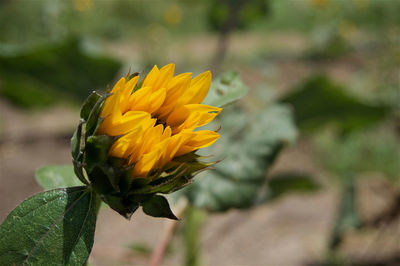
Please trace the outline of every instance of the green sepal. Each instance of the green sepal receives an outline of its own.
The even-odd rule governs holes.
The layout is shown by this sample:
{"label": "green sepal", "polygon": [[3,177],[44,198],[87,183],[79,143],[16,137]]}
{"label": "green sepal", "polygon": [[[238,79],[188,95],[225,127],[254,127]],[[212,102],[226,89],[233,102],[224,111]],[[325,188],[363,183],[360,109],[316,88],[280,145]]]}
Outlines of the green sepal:
{"label": "green sepal", "polygon": [[176,168],[176,169],[180,168],[184,168],[184,175],[195,175],[199,172],[213,165],[218,162],[209,162],[209,163],[198,161],[181,162],[177,161],[173,160],[175,161],[172,161],[167,165],[168,169],[171,168]]}
{"label": "green sepal", "polygon": [[127,197],[117,193],[115,194],[110,194],[102,195],[100,196],[104,202],[108,204],[111,208],[127,219],[130,219],[133,214],[139,207],[141,203],[145,201],[151,197],[151,195],[136,196],[136,197],[131,196]]}
{"label": "green sepal", "polygon": [[88,137],[86,142],[84,160],[85,168],[89,175],[92,170],[94,166],[107,162],[108,154],[109,150],[114,142],[118,137],[116,137],[105,135],[100,135],[98,136],[92,136]]}
{"label": "green sepal", "polygon": [[83,120],[87,121],[92,111],[96,105],[96,104],[102,96],[97,93],[98,92],[93,91],[85,101],[81,107],[80,116]]}
{"label": "green sepal", "polygon": [[116,191],[115,190],[115,189],[109,178],[102,168],[101,166],[97,165],[91,169],[91,171],[88,175],[88,176],[93,187],[95,191],[99,194],[110,194]]}
{"label": "green sepal", "polygon": [[178,219],[174,214],[170,208],[169,204],[166,198],[160,195],[155,195],[150,198],[142,203],[142,208],[144,213],[150,216],[157,217],[167,218],[171,219],[178,220]]}
{"label": "green sepal", "polygon": [[89,182],[86,177],[84,173],[85,171],[81,162],[76,162],[78,161],[73,160],[74,172],[81,182],[88,185],[89,183]]}
{"label": "green sepal", "polygon": [[158,178],[146,185],[141,188],[136,189],[131,191],[130,195],[142,195],[160,193],[167,194],[178,190],[191,183],[192,175],[185,175],[186,169],[182,168],[178,168],[173,172],[166,176],[167,177]]}
{"label": "green sepal", "polygon": [[85,126],[85,122],[81,119],[77,129],[74,133],[73,137],[71,139],[71,143],[72,155],[73,159],[72,160],[74,167],[74,171],[76,175],[79,179],[82,182],[86,184],[90,184],[89,183],[85,176],[83,168],[83,151],[85,147],[85,135],[84,130]]}
{"label": "green sepal", "polygon": [[103,108],[103,104],[106,98],[104,97],[99,97],[95,105],[93,107],[86,121],[86,128],[85,132],[86,136],[88,136],[95,135],[98,128],[102,121],[102,119],[100,116],[101,112]]}

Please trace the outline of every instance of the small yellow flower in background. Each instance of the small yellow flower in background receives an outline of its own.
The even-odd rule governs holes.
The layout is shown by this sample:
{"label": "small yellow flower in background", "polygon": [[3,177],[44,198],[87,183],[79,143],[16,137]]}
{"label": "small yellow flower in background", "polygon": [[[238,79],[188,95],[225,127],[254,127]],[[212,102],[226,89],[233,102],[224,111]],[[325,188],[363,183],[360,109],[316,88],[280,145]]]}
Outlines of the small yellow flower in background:
{"label": "small yellow flower in background", "polygon": [[164,15],[164,22],[169,25],[176,25],[180,23],[182,19],[182,8],[178,5],[171,5],[165,10]]}
{"label": "small yellow flower in background", "polygon": [[213,131],[196,129],[210,122],[221,112],[221,108],[201,104],[208,92],[211,82],[211,73],[207,71],[193,78],[191,73],[185,73],[174,76],[174,64],[169,64],[160,69],[155,66],[145,78],[141,85],[138,85],[139,75],[129,78],[121,78],[114,87],[105,102],[100,116],[103,120],[96,135],[119,136],[110,149],[109,156],[126,159],[129,165],[133,165],[132,178],[143,178],[148,176],[155,170],[160,170],[174,158],[211,145],[219,138],[219,134]]}
{"label": "small yellow flower in background", "polygon": [[93,5],[93,0],[74,0],[73,3],[74,8],[79,11],[82,12],[88,11]]}

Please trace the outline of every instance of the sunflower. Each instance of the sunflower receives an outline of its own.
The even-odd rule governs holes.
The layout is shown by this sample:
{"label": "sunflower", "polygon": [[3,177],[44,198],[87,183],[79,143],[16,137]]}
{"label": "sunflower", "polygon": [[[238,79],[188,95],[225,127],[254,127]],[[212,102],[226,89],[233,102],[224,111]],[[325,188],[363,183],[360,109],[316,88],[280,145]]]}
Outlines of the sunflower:
{"label": "sunflower", "polygon": [[191,73],[185,73],[174,76],[174,64],[169,64],[159,69],[156,65],[140,83],[138,73],[130,78],[121,78],[115,85],[106,99],[100,115],[102,121],[96,134],[118,137],[109,150],[109,156],[126,159],[127,163],[133,167],[131,178],[145,178],[155,171],[160,171],[175,158],[211,145],[219,138],[219,134],[213,131],[196,129],[209,123],[221,112],[221,108],[201,104],[209,90],[211,82],[211,72],[207,71],[193,78]]}

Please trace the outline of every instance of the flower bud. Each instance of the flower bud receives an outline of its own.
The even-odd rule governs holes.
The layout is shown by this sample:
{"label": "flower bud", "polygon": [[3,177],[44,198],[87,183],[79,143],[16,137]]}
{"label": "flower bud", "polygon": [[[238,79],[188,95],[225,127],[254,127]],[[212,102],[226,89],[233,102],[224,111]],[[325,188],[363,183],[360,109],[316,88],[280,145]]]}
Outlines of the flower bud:
{"label": "flower bud", "polygon": [[221,108],[201,104],[208,92],[211,82],[211,73],[207,71],[192,79],[192,73],[186,73],[174,76],[174,64],[169,64],[159,70],[156,65],[140,83],[138,73],[120,79],[104,97],[93,91],[81,108],[81,120],[71,141],[73,162],[76,175],[83,182],[91,186],[109,206],[128,219],[139,206],[143,206],[144,212],[150,215],[160,217],[176,218],[170,210],[166,199],[158,194],[166,194],[180,189],[190,183],[194,175],[211,164],[200,161],[201,157],[195,154],[197,150],[211,145],[220,137],[215,131],[195,129],[210,122],[221,112]]}

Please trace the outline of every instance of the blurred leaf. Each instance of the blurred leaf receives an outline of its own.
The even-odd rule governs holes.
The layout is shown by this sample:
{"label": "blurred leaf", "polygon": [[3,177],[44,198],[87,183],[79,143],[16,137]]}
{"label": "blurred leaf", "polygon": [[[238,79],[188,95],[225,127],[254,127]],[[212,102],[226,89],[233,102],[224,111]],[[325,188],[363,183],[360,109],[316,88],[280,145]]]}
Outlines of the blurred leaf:
{"label": "blurred leaf", "polygon": [[204,104],[220,107],[227,105],[243,97],[247,93],[248,89],[246,85],[242,82],[238,73],[234,72],[226,72],[214,79],[212,83],[208,94],[204,101]]}
{"label": "blurred leaf", "polygon": [[383,130],[375,130],[367,132],[355,132],[342,136],[338,136],[332,132],[321,132],[315,139],[318,149],[318,157],[326,167],[340,178],[348,178],[342,173],[353,173],[370,172],[370,171],[383,173],[389,180],[396,182],[400,182],[400,148],[400,143],[395,133],[385,129]]}
{"label": "blurred leaf", "polygon": [[72,165],[51,165],[53,166],[48,166],[40,168],[36,170],[35,175],[36,180],[41,187],[45,190],[60,188],[64,188],[76,186],[80,186],[84,185],[76,176]]}
{"label": "blurred leaf", "polygon": [[221,117],[222,130],[220,140],[210,148],[205,150],[205,154],[219,154],[223,160],[211,169],[197,176],[194,183],[185,190],[186,194],[192,205],[214,211],[223,211],[232,208],[246,208],[262,201],[266,197],[265,185],[265,175],[285,143],[293,142],[296,137],[296,130],[292,121],[290,109],[281,105],[275,105],[257,113],[247,114],[236,110],[226,109]]}
{"label": "blurred leaf", "polygon": [[96,203],[95,194],[90,191],[87,187],[73,187],[75,188],[58,189],[40,193],[30,198],[25,201],[12,211],[0,227],[0,261],[2,265],[83,265],[88,259],[93,243],[96,219]]}
{"label": "blurred leaf", "polygon": [[201,251],[201,240],[202,234],[201,230],[204,225],[206,218],[207,214],[202,210],[188,206],[185,211],[183,221],[184,219],[183,234],[184,238],[185,256],[185,260],[184,265],[189,266],[194,266],[201,265],[200,257]]}
{"label": "blurred leaf", "polygon": [[133,252],[137,254],[148,256],[150,256],[152,252],[152,247],[145,243],[134,243],[128,247]]}
{"label": "blurred leaf", "polygon": [[105,87],[114,77],[121,65],[117,60],[105,57],[87,55],[80,46],[79,40],[75,38],[71,38],[61,43],[51,44],[25,51],[15,55],[0,55],[0,73],[1,79],[5,81],[0,88],[0,94],[6,97],[14,103],[22,107],[29,107],[46,106],[51,104],[55,101],[65,101],[65,99],[82,101],[94,90]]}
{"label": "blurred leaf", "polygon": [[325,76],[316,75],[308,79],[295,90],[280,101],[291,104],[294,108],[296,121],[300,128],[308,130],[317,129],[333,122],[344,132],[355,130],[360,130],[380,121],[385,117],[389,110],[384,106],[375,106],[365,103],[346,93],[345,88],[334,83],[330,79]]}
{"label": "blurred leaf", "polygon": [[319,188],[319,186],[311,177],[306,174],[299,173],[295,172],[291,172],[287,173],[283,173],[275,175],[270,177],[268,185],[270,192],[269,199],[274,199],[278,197],[287,193],[298,192],[312,192]]}
{"label": "blurred leaf", "polygon": [[237,28],[246,28],[250,26],[250,24],[255,22],[267,16],[269,12],[269,2],[264,0],[241,1],[235,0],[222,1],[218,0],[213,0],[209,6],[207,14],[208,18],[208,22],[212,30],[217,31],[223,30],[225,25],[229,21],[231,14],[238,4],[240,8],[238,13],[237,24]]}
{"label": "blurred leaf", "polygon": [[64,95],[60,93],[55,92],[53,88],[44,83],[29,76],[21,75],[17,78],[12,76],[6,75],[2,75],[0,79],[1,79],[0,90],[0,95],[2,96],[12,103],[20,107],[27,108],[31,108],[41,106],[49,106],[55,102],[59,101],[60,96],[62,95],[64,101],[71,101],[68,95]]}
{"label": "blurred leaf", "polygon": [[339,209],[329,245],[330,249],[334,249],[338,247],[342,241],[344,234],[349,231],[357,228],[361,226],[359,215],[357,211],[356,205],[355,201],[356,195],[355,187],[353,178],[348,178],[344,185],[345,185],[342,194]]}

